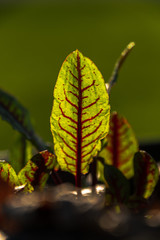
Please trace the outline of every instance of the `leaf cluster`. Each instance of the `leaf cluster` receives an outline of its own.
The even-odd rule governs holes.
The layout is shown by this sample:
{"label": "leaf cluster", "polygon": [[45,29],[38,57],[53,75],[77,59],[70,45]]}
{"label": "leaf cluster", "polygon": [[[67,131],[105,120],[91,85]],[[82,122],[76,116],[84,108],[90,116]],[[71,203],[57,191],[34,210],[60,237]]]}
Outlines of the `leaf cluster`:
{"label": "leaf cluster", "polygon": [[106,205],[126,204],[129,208],[136,208],[141,207],[152,194],[159,179],[159,173],[157,164],[154,160],[148,153],[139,150],[138,144],[132,129],[127,120],[116,112],[110,114],[109,95],[112,87],[117,80],[118,74],[124,60],[134,46],[134,43],[130,43],[125,49],[116,63],[113,73],[108,83],[106,84],[100,71],[92,61],[77,50],[70,54],[64,62],[60,70],[54,92],[53,106],[50,121],[53,138],[54,148],[51,147],[40,138],[35,131],[31,123],[29,113],[16,98],[0,89],[0,115],[16,130],[20,133],[20,137],[10,152],[10,158],[5,160],[0,160],[0,183],[5,182],[15,191],[31,192],[37,189],[42,190],[45,186],[50,176],[52,176],[52,184],[59,184],[64,181],[61,179],[62,173],[67,172],[75,176],[75,185],[80,188],[87,185],[87,179],[88,175],[92,175],[92,185],[102,181],[106,186]]}

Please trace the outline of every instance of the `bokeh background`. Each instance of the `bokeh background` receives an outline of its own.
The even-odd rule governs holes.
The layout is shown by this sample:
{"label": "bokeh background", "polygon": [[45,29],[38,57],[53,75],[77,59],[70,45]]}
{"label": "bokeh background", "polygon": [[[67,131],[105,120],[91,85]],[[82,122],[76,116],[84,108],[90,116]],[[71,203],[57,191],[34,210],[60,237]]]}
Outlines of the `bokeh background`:
{"label": "bokeh background", "polygon": [[[49,120],[52,107],[53,89],[62,63],[68,54],[77,48],[86,56],[93,60],[102,73],[106,82],[108,81],[115,63],[121,52],[130,41],[135,41],[136,46],[121,69],[117,85],[112,90],[110,100],[112,110],[116,110],[127,117],[139,140],[153,140],[160,139],[160,1],[151,0],[137,0],[79,0],[57,0],[49,1],[20,1],[0,2],[0,87],[18,98],[25,107],[29,109],[35,129],[46,141],[52,141]],[[6,149],[12,144],[15,131],[6,123],[0,119],[0,149]]]}

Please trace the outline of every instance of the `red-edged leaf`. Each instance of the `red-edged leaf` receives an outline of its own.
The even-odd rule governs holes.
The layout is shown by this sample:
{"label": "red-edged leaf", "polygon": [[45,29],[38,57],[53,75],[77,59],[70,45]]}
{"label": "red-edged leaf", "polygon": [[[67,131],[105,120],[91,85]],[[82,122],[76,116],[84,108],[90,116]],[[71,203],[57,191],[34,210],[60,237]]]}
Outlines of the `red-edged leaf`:
{"label": "red-edged leaf", "polygon": [[19,183],[18,178],[16,173],[10,164],[8,163],[4,160],[0,160],[0,181],[8,182],[6,183],[8,184],[12,187],[14,187],[18,185],[19,185]]}
{"label": "red-edged leaf", "polygon": [[107,143],[100,153],[99,156],[104,158],[106,163],[114,166],[120,170],[121,170],[124,175],[128,178],[132,177],[133,175],[133,159],[134,155],[138,150],[138,146],[134,133],[126,119],[123,117],[118,115],[118,113],[114,112],[113,112],[111,116],[110,125],[110,130],[108,135],[105,140],[106,141],[107,139]]}
{"label": "red-edged leaf", "polygon": [[130,193],[130,187],[129,182],[125,176],[123,175],[121,171],[113,166],[104,164],[104,173],[105,181],[106,179],[108,186],[109,184],[109,189],[112,195],[114,200],[118,201],[120,203],[124,203],[128,201]]}
{"label": "red-edged leaf", "polygon": [[147,152],[143,151],[140,151],[136,153],[134,157],[134,176],[135,194],[136,196],[146,198],[146,199],[150,197],[157,183],[159,176],[159,172],[158,167],[155,161],[154,160]]}
{"label": "red-edged leaf", "polygon": [[25,191],[27,191],[31,192],[37,187],[41,189],[44,187],[48,178],[50,173],[54,166],[55,159],[54,155],[46,150],[41,152],[40,152],[33,157],[19,173],[18,175],[20,183],[22,184],[26,184]]}

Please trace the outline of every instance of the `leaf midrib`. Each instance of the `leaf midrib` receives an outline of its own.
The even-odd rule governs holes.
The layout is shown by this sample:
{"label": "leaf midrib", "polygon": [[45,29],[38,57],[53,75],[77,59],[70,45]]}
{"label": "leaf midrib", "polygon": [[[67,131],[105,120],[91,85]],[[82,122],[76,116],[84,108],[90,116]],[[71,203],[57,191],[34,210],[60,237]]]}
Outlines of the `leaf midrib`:
{"label": "leaf midrib", "polygon": [[77,62],[78,80],[78,89],[79,93],[78,100],[78,118],[77,135],[77,148],[76,155],[77,153],[76,170],[76,185],[77,187],[81,187],[81,170],[82,152],[82,87],[81,85],[82,81],[81,77],[82,78],[80,66],[80,57],[78,51],[77,54]]}

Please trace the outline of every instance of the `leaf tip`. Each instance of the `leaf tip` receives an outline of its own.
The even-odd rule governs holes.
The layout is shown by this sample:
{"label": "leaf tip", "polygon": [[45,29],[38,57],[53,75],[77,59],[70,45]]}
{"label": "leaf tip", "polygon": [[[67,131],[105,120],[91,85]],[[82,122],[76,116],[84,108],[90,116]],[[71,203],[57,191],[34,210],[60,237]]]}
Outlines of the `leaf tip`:
{"label": "leaf tip", "polygon": [[131,42],[127,45],[127,49],[131,50],[134,46],[135,48],[135,42]]}
{"label": "leaf tip", "polygon": [[74,51],[72,51],[77,53],[81,52],[77,49]]}

